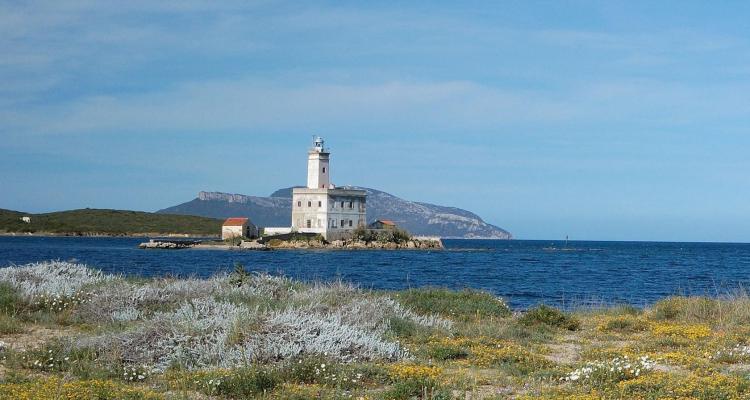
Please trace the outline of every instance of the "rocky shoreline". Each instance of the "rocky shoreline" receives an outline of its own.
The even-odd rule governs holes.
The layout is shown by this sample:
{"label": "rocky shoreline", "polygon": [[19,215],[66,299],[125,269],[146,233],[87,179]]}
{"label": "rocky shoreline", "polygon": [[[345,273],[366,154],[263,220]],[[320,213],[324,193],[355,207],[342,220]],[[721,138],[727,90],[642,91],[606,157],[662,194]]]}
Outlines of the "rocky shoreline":
{"label": "rocky shoreline", "polygon": [[444,246],[440,238],[416,238],[400,242],[382,242],[374,241],[366,242],[358,240],[338,240],[331,242],[316,240],[307,240],[284,241],[276,239],[272,239],[263,244],[259,240],[243,241],[235,245],[212,242],[207,243],[198,241],[180,240],[164,240],[152,239],[148,242],[141,243],[139,247],[143,249],[164,249],[168,250],[187,249],[220,250],[254,250],[259,251],[297,249],[327,249],[350,250],[443,250]]}
{"label": "rocky shoreline", "polygon": [[286,241],[274,243],[272,239],[267,245],[274,249],[335,249],[358,250],[436,250],[444,248],[442,241],[438,238],[422,238],[420,239],[412,239],[398,243],[394,242],[384,242],[374,241],[366,242],[358,240],[337,240],[332,242],[310,241]]}

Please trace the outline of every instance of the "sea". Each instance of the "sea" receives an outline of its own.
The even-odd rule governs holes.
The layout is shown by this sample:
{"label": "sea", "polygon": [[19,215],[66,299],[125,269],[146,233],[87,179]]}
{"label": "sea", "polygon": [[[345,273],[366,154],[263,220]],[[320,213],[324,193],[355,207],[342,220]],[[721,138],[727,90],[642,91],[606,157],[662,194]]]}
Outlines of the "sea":
{"label": "sea", "polygon": [[218,250],[144,250],[136,247],[144,238],[36,237],[0,237],[0,267],[50,260],[75,261],[109,273],[140,276],[206,277],[231,272],[239,262],[247,270],[286,276],[310,282],[340,280],[355,284],[364,289],[391,290],[426,287],[485,290],[503,298],[515,309],[520,310],[542,303],[567,309],[625,304],[642,307],[670,295],[703,295],[717,297],[742,293],[750,284],[750,244],[716,243],[618,242],[585,241],[503,240],[444,240],[446,249],[437,251],[315,250],[236,251]]}

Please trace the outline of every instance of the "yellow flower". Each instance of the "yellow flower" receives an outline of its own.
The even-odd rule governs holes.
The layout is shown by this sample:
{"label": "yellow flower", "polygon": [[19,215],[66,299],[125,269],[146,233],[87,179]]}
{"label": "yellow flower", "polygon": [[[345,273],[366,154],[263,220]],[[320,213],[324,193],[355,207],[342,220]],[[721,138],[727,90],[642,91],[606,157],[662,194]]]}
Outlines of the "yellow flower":
{"label": "yellow flower", "polygon": [[692,325],[688,324],[680,324],[660,323],[651,325],[651,330],[654,335],[661,336],[665,336],[682,338],[691,339],[691,340],[705,338],[711,336],[712,330],[708,325],[702,324],[696,324]]}
{"label": "yellow flower", "polygon": [[442,372],[441,368],[434,366],[427,366],[412,364],[395,364],[389,367],[389,374],[391,378],[399,380],[420,379],[429,379],[434,380],[438,378]]}
{"label": "yellow flower", "polygon": [[126,398],[137,398],[147,400],[163,399],[162,395],[151,391],[133,387],[117,382],[109,380],[87,380],[66,382],[56,377],[51,377],[32,382],[0,384],[0,400],[56,400],[60,399],[73,400],[85,400],[105,398],[117,399]]}

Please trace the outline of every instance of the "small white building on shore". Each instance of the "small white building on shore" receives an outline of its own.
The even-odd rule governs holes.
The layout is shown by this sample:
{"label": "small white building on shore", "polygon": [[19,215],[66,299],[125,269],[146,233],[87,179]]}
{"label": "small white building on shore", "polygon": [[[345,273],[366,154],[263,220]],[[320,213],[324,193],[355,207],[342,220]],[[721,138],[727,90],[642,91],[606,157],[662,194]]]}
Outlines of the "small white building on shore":
{"label": "small white building on shore", "polygon": [[222,226],[222,240],[225,240],[235,238],[254,238],[258,236],[258,231],[254,224],[251,223],[248,218],[227,218]]}

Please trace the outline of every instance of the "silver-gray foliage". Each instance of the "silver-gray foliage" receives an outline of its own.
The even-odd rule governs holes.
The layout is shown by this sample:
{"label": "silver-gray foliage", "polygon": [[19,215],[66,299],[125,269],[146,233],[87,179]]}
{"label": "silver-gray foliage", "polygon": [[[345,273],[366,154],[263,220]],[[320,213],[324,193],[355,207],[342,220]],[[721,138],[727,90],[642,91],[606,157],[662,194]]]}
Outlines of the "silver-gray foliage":
{"label": "silver-gray foliage", "polygon": [[86,286],[114,279],[113,275],[108,275],[80,264],[61,261],[46,261],[20,266],[12,266],[0,269],[0,281],[7,282],[18,289],[25,296],[29,298],[42,295],[72,296]]}
{"label": "silver-gray foliage", "polygon": [[24,295],[50,294],[71,295],[85,286],[91,289],[90,299],[73,310],[78,319],[95,324],[115,323],[112,328],[96,336],[81,336],[74,341],[79,346],[97,348],[113,361],[163,370],[173,365],[191,369],[239,366],[254,362],[271,362],[313,354],[325,355],[342,361],[365,360],[397,360],[411,357],[398,342],[388,340],[385,334],[393,317],[401,318],[428,328],[450,329],[451,321],[443,318],[416,314],[388,296],[359,289],[353,285],[339,281],[327,283],[305,284],[266,274],[249,274],[241,277],[225,275],[204,279],[157,278],[144,281],[132,281],[99,272],[78,264],[53,261],[0,269],[0,281],[6,281],[19,288]]}

